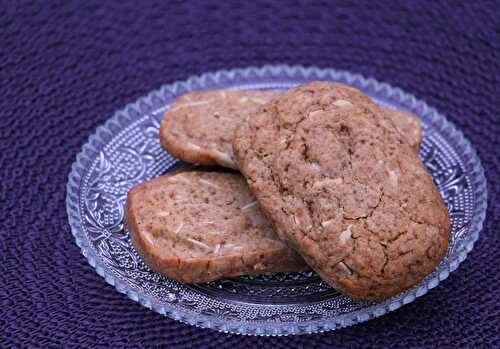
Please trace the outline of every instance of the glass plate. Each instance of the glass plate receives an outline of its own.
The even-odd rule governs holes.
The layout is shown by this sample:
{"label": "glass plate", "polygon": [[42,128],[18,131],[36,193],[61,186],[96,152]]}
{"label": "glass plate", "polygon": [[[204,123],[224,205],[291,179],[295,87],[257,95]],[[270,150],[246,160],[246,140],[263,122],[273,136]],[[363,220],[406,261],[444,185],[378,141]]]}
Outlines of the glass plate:
{"label": "glass plate", "polygon": [[[282,335],[321,332],[352,325],[384,314],[412,301],[437,285],[464,260],[478,237],[485,216],[487,192],[483,170],[475,151],[460,131],[443,116],[423,102],[397,88],[349,72],[311,67],[287,66],[280,65],[222,71],[196,76],[185,81],[167,85],[119,111],[91,136],[78,155],[70,173],[67,188],[67,211],[72,232],[85,257],[105,280],[132,299],[159,313],[192,325],[233,333],[257,335]],[[159,143],[159,123],[164,112],[175,97],[192,90],[207,90],[221,88],[260,89],[286,89],[311,80],[331,80],[351,84],[361,89],[379,103],[415,113],[423,120],[423,139],[420,154],[446,202],[452,222],[452,231],[448,254],[436,270],[417,286],[382,302],[356,301],[338,293],[324,283],[313,272],[247,276],[194,285],[181,284],[149,270],[133,248],[123,222],[123,206],[129,189],[140,182],[170,171],[181,163],[162,149]]]}

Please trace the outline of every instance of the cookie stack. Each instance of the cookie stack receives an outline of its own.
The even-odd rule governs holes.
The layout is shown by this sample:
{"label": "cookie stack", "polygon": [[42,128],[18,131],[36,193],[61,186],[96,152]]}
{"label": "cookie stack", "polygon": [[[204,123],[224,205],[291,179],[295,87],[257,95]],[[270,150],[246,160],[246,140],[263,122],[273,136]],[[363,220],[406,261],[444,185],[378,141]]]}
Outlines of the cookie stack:
{"label": "cookie stack", "polygon": [[182,160],[200,165],[219,165],[234,170],[187,170],[169,174],[138,185],[128,193],[125,218],[133,243],[148,265],[154,270],[183,282],[196,283],[245,274],[314,270],[331,286],[352,297],[360,299],[384,299],[414,286],[433,270],[446,254],[450,231],[447,209],[418,155],[421,133],[419,119],[407,113],[380,107],[357,89],[343,84],[328,82],[311,82],[284,92],[223,90],[199,93],[193,92],[179,97],[165,113],[160,130],[160,142],[167,151]]}

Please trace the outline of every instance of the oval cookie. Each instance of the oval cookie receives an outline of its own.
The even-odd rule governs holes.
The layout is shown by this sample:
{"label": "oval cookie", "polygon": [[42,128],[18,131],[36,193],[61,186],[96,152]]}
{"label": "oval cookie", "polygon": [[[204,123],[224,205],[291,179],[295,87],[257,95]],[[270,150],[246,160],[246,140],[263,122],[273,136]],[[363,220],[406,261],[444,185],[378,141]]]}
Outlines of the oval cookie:
{"label": "oval cookie", "polygon": [[165,113],[160,128],[160,142],[163,148],[176,157],[184,161],[204,165],[213,165],[218,164],[222,166],[236,169],[232,149],[232,140],[235,129],[245,118],[259,106],[269,101],[279,93],[270,91],[244,91],[227,89],[215,91],[201,92],[191,92],[177,98],[171,106]]}
{"label": "oval cookie", "polygon": [[205,282],[225,277],[256,273],[298,271],[309,269],[299,255],[278,239],[270,223],[262,214],[256,200],[249,190],[243,177],[239,174],[192,171],[163,176],[139,184],[130,191],[127,197],[125,219],[133,244],[146,263],[153,270],[180,281],[191,283]]}
{"label": "oval cookie", "polygon": [[278,234],[301,254],[309,265],[331,286],[353,297],[363,299],[383,299],[405,290],[418,283],[436,267],[447,251],[450,228],[447,210],[430,176],[414,150],[395,128],[393,122],[376,107],[366,104],[360,91],[346,85],[322,82],[313,82],[291,90],[262,107],[256,114],[241,125],[234,138],[234,149],[240,171],[244,174],[251,189],[258,199],[265,214],[273,220]]}

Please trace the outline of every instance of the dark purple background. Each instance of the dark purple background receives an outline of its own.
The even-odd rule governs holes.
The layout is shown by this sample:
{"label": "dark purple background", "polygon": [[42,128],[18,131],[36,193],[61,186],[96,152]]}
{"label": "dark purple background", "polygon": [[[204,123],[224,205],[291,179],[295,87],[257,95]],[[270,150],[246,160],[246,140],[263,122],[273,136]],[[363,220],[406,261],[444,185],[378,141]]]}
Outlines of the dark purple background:
{"label": "dark purple background", "polygon": [[[499,170],[500,134],[499,99],[499,3],[477,1],[449,2],[367,3],[286,1],[241,2],[223,1],[182,3],[175,1],[136,2],[88,1],[77,3],[48,1],[36,4],[0,0],[0,347],[21,346],[137,347],[163,344],[181,348],[202,347],[232,348],[237,346],[287,348],[297,346],[324,347],[500,347],[500,244],[498,231],[500,224]],[[425,296],[393,313],[357,326],[325,334],[277,338],[258,338],[223,334],[188,326],[153,313],[119,293],[99,276],[80,253],[70,232],[65,209],[65,184],[72,162],[89,135],[116,110],[166,83],[185,79],[191,75],[225,68],[257,66],[271,63],[314,65],[349,70],[398,86],[433,105],[463,130],[479,152],[489,184],[489,204],[485,227],[469,258],[444,282]]]}

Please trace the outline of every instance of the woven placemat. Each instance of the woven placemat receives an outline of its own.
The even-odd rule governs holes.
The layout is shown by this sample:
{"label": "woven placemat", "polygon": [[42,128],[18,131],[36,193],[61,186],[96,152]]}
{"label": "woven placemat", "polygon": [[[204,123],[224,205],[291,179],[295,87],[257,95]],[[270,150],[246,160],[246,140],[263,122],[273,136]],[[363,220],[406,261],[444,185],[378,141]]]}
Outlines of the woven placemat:
{"label": "woven placemat", "polygon": [[[498,231],[500,224],[499,176],[500,120],[498,105],[500,58],[498,3],[478,1],[458,2],[419,2],[247,1],[193,1],[117,1],[97,1],[3,2],[0,12],[0,347],[137,347],[161,345],[182,348],[205,347],[230,348],[348,347],[359,348],[387,347],[400,348],[423,347],[500,347],[500,241]],[[457,125],[479,152],[489,185],[489,207],[484,230],[469,257],[449,278],[422,298],[390,314],[357,326],[323,334],[274,338],[244,337],[191,327],[169,319],[150,311],[119,293],[99,276],[80,253],[69,228],[65,208],[65,185],[72,162],[89,135],[116,110],[164,84],[214,70],[279,63],[332,67],[374,77],[410,92],[435,107]]]}

